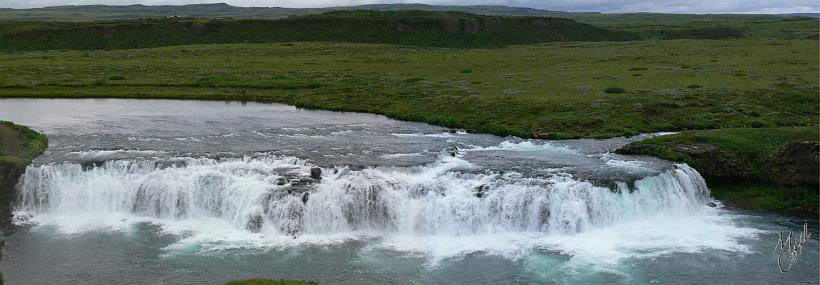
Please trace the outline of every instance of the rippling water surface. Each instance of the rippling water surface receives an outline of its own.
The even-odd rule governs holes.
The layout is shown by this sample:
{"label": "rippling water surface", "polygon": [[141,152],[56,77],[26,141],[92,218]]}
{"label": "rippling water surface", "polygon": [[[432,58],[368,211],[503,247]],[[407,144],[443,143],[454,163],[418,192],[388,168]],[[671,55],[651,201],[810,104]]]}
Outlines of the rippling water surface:
{"label": "rippling water surface", "polygon": [[[140,100],[60,100],[4,99],[0,101],[0,119],[27,125],[50,136],[49,150],[29,167],[18,186],[12,214],[5,216],[3,257],[0,267],[8,284],[220,284],[230,279],[255,277],[311,279],[327,284],[553,284],[602,283],[719,284],[818,283],[817,219],[748,212],[706,206],[713,201],[702,177],[691,167],[650,158],[622,156],[610,153],[630,139],[548,141],[498,137],[388,119],[377,115],[304,110],[273,104]],[[805,254],[790,273],[780,274],[772,250],[779,230],[798,229],[807,222],[814,237],[805,244]]]}

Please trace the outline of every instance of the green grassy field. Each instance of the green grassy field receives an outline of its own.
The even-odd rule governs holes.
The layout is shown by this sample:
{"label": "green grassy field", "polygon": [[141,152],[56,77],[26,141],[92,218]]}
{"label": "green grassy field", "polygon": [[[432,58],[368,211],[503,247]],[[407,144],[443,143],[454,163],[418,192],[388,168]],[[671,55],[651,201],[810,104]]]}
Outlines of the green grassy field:
{"label": "green grassy field", "polygon": [[[509,47],[501,49],[458,49],[346,43],[316,43],[198,45],[126,50],[0,52],[0,97],[127,98],[165,98],[277,102],[312,108],[378,113],[405,120],[425,122],[502,135],[549,138],[608,137],[658,131],[739,127],[816,126],[818,119],[818,43],[812,40],[668,40],[631,42],[557,43]],[[607,88],[622,88],[624,93],[606,93]]]}

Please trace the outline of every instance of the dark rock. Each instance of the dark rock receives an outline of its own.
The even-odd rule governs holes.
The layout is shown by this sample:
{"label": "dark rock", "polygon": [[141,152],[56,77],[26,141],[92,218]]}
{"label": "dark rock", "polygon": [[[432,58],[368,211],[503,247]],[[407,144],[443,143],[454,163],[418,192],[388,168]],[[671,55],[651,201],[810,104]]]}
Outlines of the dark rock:
{"label": "dark rock", "polygon": [[479,198],[483,198],[486,194],[486,193],[489,189],[489,186],[485,185],[481,185],[475,188],[475,197]]}
{"label": "dark rock", "polygon": [[717,207],[717,204],[713,202],[708,202],[706,205],[709,207]]}
{"label": "dark rock", "polygon": [[786,144],[770,156],[762,173],[765,179],[778,184],[787,185],[817,185],[819,181],[820,171],[820,144],[816,141],[795,141]]}
{"label": "dark rock", "polygon": [[18,181],[18,179],[25,171],[25,166],[23,166],[11,163],[4,163],[0,162],[0,191],[9,192],[13,191],[14,188]]}
{"label": "dark rock", "polygon": [[310,177],[315,180],[321,180],[321,176],[322,172],[321,168],[317,167],[315,167],[310,169]]}
{"label": "dark rock", "polygon": [[649,144],[637,143],[632,143],[624,146],[616,150],[615,153],[619,154],[630,155],[643,155],[648,153],[652,153],[653,150],[657,148],[657,146]]}
{"label": "dark rock", "polygon": [[715,146],[708,144],[688,144],[684,145],[676,145],[673,149],[678,152],[685,154],[692,158],[689,164],[703,174],[716,177],[739,178],[751,178],[755,176],[754,168],[749,161],[743,159],[732,153],[726,152],[721,150]]}
{"label": "dark rock", "polygon": [[251,217],[248,222],[246,226],[247,230],[256,233],[260,232],[262,228],[264,219],[261,215],[256,214]]}
{"label": "dark rock", "polygon": [[533,134],[533,138],[542,139],[549,139],[551,135],[549,132],[534,132]]}
{"label": "dark rock", "polygon": [[309,192],[305,192],[302,197],[302,201],[304,205],[305,204],[308,202],[310,194]]}
{"label": "dark rock", "polygon": [[[707,176],[731,178],[754,178],[755,174],[754,167],[747,161],[732,153],[723,151],[713,145],[700,143],[676,145],[671,147],[673,151],[681,154],[688,158],[683,161],[696,169],[702,174]],[[617,150],[616,153],[629,155],[634,154],[650,154],[656,152],[658,146],[649,144],[639,144],[630,144]]]}
{"label": "dark rock", "polygon": [[458,155],[458,147],[452,146],[450,146],[445,149],[445,152],[452,157],[454,157]]}

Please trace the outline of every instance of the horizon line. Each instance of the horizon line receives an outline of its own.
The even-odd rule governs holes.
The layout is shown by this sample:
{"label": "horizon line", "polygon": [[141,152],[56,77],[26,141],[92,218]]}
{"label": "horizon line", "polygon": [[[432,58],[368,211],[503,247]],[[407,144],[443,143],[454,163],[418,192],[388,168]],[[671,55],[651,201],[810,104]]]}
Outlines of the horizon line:
{"label": "horizon line", "polygon": [[641,13],[652,14],[667,14],[690,15],[783,15],[806,14],[820,14],[820,10],[809,12],[766,13],[760,12],[703,12],[699,13],[695,12],[668,12],[646,11],[611,12],[588,10],[551,10],[547,9],[522,6],[513,6],[494,4],[476,4],[472,5],[444,4],[440,5],[436,4],[416,3],[393,3],[348,5],[336,6],[314,7],[293,7],[271,6],[250,6],[234,5],[223,2],[217,2],[209,3],[170,4],[145,4],[141,3],[112,5],[110,4],[75,4],[44,6],[40,6],[24,8],[4,7],[0,7],[0,9],[9,10],[22,10],[41,9],[65,7],[99,6],[116,7],[140,6],[155,7],[178,7],[202,5],[225,5],[238,8],[258,8],[281,9],[292,9],[296,10],[303,9],[322,9],[345,8],[368,6],[378,6],[382,5],[386,6],[421,5],[435,7],[446,7],[450,6],[459,7],[503,7],[523,9],[529,9],[547,12],[582,13],[621,14],[637,14]]}

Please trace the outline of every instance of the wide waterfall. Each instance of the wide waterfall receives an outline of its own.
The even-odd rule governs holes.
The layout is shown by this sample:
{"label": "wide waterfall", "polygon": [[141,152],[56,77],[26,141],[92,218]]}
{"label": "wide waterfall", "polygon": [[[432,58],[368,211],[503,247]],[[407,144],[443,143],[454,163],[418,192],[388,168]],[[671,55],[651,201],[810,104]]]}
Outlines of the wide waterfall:
{"label": "wide waterfall", "polygon": [[[817,239],[807,241],[804,256],[790,274],[778,274],[776,256],[771,254],[779,230],[801,230],[806,218],[739,210],[713,199],[704,179],[691,167],[650,157],[621,155],[612,152],[629,142],[660,133],[624,138],[548,141],[495,136],[392,120],[377,115],[304,110],[288,106],[250,103],[132,100],[4,100],[0,106],[0,116],[48,133],[49,149],[26,169],[9,200],[12,212],[1,224],[4,245],[0,267],[7,284],[222,284],[230,278],[314,279],[323,284],[647,284],[685,283],[714,284],[726,281],[719,276],[737,276],[743,284],[808,283],[817,281]],[[816,237],[816,219],[807,222]]]}
{"label": "wide waterfall", "polygon": [[213,218],[222,220],[239,230],[270,235],[328,234],[357,232],[426,235],[468,235],[513,232],[535,232],[569,234],[663,213],[684,215],[702,207],[710,200],[707,187],[698,173],[686,165],[679,164],[657,174],[629,183],[617,182],[614,187],[602,187],[562,172],[542,177],[530,177],[514,172],[475,171],[475,167],[461,157],[442,154],[435,163],[413,167],[368,168],[357,170],[341,167],[321,169],[321,177],[310,177],[311,170],[316,167],[301,159],[268,155],[247,156],[242,158],[197,158],[185,157],[112,160],[88,164],[66,162],[28,167],[19,186],[14,220],[18,223],[37,223],[40,215],[67,215],[86,214],[90,217],[123,216],[165,221]]}

